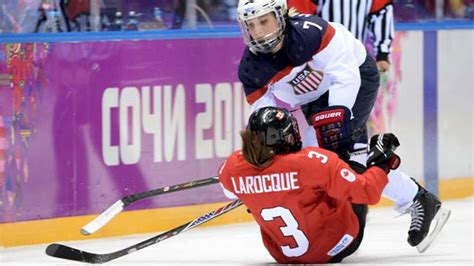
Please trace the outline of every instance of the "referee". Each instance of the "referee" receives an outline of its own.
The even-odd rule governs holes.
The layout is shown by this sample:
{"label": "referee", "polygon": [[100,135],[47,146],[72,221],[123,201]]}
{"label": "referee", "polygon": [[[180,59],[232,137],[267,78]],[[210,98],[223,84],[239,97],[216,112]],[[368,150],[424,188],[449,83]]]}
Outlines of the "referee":
{"label": "referee", "polygon": [[391,49],[391,45],[394,35],[393,0],[288,0],[288,7],[296,9],[297,13],[316,14],[327,21],[336,22],[342,24],[353,33],[355,37],[365,44],[367,37],[372,38],[376,56],[377,66],[380,72],[384,72],[388,71],[390,67],[389,56]]}

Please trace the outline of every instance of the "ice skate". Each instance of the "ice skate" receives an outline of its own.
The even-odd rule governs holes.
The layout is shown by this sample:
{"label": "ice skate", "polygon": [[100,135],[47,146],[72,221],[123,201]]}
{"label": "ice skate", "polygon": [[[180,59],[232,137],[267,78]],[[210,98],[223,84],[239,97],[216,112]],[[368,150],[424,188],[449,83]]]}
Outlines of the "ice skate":
{"label": "ice skate", "polygon": [[412,246],[416,246],[419,253],[423,253],[432,243],[448,219],[451,211],[443,208],[442,209],[440,200],[434,195],[419,185],[419,191],[415,197],[412,205],[407,209],[407,213],[410,213],[412,218],[408,235],[408,243]]}

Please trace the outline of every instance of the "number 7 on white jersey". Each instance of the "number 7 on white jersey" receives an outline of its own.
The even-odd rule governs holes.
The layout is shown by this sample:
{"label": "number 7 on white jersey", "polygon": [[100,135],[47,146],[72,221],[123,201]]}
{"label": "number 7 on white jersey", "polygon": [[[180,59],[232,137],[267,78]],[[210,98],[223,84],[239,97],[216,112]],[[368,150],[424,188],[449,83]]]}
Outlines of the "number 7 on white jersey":
{"label": "number 7 on white jersey", "polygon": [[304,21],[303,25],[303,29],[309,29],[310,26],[316,27],[317,29],[322,30],[323,28],[319,25],[313,22],[308,21]]}

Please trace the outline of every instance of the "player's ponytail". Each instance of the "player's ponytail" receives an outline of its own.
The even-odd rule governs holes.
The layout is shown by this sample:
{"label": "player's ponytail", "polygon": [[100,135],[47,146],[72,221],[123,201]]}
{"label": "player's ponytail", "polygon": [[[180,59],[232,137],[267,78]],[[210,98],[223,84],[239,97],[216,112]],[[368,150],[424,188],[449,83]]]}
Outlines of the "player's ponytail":
{"label": "player's ponytail", "polygon": [[247,130],[240,133],[242,138],[243,145],[242,146],[242,153],[245,160],[256,167],[261,168],[267,166],[273,159],[275,155],[274,151],[271,147],[265,146],[262,142],[260,137],[255,133]]}

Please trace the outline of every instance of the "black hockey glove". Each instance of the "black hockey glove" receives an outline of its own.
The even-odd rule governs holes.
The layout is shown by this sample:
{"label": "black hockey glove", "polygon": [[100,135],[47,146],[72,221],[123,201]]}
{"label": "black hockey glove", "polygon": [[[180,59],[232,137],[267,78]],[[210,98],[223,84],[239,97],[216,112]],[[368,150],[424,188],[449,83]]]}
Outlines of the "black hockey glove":
{"label": "black hockey glove", "polygon": [[338,154],[341,159],[345,160],[349,159],[349,149],[351,149],[354,143],[351,137],[352,133],[350,122],[351,112],[346,106],[331,106],[326,108],[325,108],[312,116],[312,123],[315,130],[319,147],[332,151]]}
{"label": "black hockey glove", "polygon": [[369,152],[367,162],[367,167],[377,166],[383,170],[387,173],[392,169],[397,169],[400,164],[400,158],[397,154],[393,153],[400,144],[399,141],[395,135],[391,133],[386,134],[375,135],[370,139],[369,146]]}

